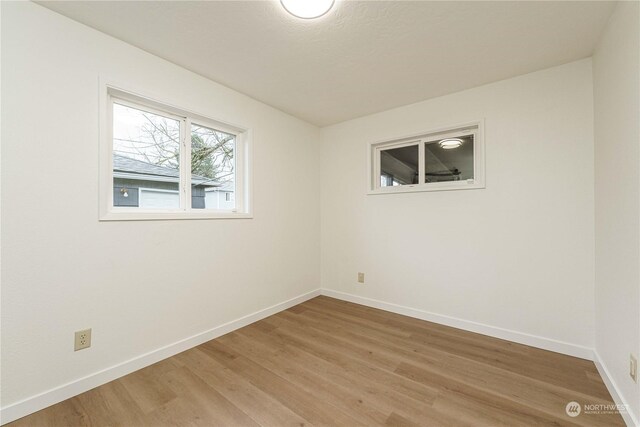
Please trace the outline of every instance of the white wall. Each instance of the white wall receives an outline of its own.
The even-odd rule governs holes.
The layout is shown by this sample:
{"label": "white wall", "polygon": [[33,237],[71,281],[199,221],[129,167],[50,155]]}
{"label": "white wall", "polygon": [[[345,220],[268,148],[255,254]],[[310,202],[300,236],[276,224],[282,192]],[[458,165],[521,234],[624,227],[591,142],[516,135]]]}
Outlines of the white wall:
{"label": "white wall", "polygon": [[[593,346],[594,310],[593,123],[591,59],[584,60],[323,128],[321,160],[321,183],[322,286],[329,289],[561,342],[547,342],[551,347],[574,349],[576,354],[589,354]],[[449,125],[461,124],[485,118],[486,189],[380,195],[367,195],[366,143],[419,133]],[[355,283],[359,271],[366,273],[366,285]]]}
{"label": "white wall", "polygon": [[[319,129],[110,37],[61,16],[31,2],[2,2],[2,321],[2,407],[24,399],[319,287]],[[254,218],[249,220],[98,222],[99,77],[101,73],[119,82],[126,82],[176,101],[185,108],[254,130]],[[73,332],[85,328],[93,328],[93,348],[73,353]]]}
{"label": "white wall", "polygon": [[620,2],[616,8],[597,48],[593,60],[594,82],[595,138],[595,259],[596,351],[625,401],[631,405],[636,421],[640,423],[640,386],[629,377],[629,354],[640,356],[640,109],[639,101],[640,93],[640,4],[636,2]]}

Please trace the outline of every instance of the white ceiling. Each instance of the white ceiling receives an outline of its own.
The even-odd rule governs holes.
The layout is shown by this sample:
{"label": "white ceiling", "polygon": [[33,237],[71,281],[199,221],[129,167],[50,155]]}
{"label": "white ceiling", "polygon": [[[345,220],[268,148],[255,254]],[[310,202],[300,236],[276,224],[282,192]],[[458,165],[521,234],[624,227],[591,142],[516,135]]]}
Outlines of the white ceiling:
{"label": "white ceiling", "polygon": [[300,20],[286,14],[277,0],[258,1],[160,1],[96,2],[92,1],[44,2],[40,4],[305,120],[323,126],[557,65],[590,56],[613,7],[613,2],[544,1],[518,2],[338,1],[333,11],[318,20]]}

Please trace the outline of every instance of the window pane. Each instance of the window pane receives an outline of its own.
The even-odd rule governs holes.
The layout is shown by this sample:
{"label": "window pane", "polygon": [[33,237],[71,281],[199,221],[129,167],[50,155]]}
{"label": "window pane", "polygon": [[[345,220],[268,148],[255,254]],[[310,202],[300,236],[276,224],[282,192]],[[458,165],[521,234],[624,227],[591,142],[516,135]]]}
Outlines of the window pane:
{"label": "window pane", "polygon": [[180,121],[138,109],[114,103],[113,108],[113,182],[114,192],[113,201],[114,207],[138,207],[148,209],[176,209],[180,207],[179,187]]}
{"label": "window pane", "polygon": [[381,187],[405,185],[418,183],[418,169],[419,149],[418,145],[414,145],[405,147],[381,150],[380,154],[381,166]]}
{"label": "window pane", "polygon": [[474,178],[474,138],[472,134],[467,136],[446,140],[438,140],[425,143],[425,183],[453,181],[460,181]]}
{"label": "window pane", "polygon": [[192,209],[217,209],[230,210],[235,209],[235,148],[236,136],[225,132],[193,124],[191,130],[191,157],[192,185]]}

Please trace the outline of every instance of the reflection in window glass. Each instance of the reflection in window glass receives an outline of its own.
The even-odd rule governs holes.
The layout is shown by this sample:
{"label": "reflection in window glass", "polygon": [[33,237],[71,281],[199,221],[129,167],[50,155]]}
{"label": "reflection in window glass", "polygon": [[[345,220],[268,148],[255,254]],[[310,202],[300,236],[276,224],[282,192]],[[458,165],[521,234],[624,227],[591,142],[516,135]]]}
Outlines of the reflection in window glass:
{"label": "reflection in window glass", "polygon": [[419,151],[418,145],[414,145],[404,147],[381,150],[380,152],[381,172],[380,177],[381,187],[396,186],[414,184],[418,184],[418,173]]}
{"label": "reflection in window glass", "polygon": [[425,183],[453,181],[460,181],[474,178],[474,139],[472,134],[467,136],[456,138],[461,141],[461,145],[454,148],[443,148],[447,144],[441,144],[442,140],[430,141],[425,144]]}
{"label": "reflection in window glass", "polygon": [[131,107],[113,103],[113,207],[137,207],[147,209],[180,209],[179,187],[180,183],[179,165],[180,143],[180,121]]}
{"label": "reflection in window glass", "polygon": [[192,183],[192,209],[214,209],[231,210],[235,209],[235,148],[236,136],[231,134],[203,126],[192,124],[191,131],[191,161]]}

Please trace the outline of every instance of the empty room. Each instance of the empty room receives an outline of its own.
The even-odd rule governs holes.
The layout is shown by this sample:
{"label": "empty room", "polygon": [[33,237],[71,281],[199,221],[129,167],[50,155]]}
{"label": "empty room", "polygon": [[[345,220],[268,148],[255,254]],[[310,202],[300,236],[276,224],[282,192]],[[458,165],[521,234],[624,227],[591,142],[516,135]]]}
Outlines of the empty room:
{"label": "empty room", "polygon": [[0,263],[0,424],[13,427],[136,426],[640,426],[640,1],[370,1],[330,0],[130,1],[22,1],[0,1]]}

